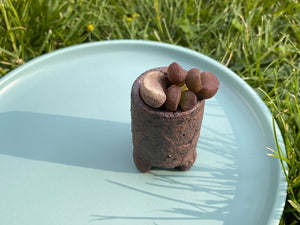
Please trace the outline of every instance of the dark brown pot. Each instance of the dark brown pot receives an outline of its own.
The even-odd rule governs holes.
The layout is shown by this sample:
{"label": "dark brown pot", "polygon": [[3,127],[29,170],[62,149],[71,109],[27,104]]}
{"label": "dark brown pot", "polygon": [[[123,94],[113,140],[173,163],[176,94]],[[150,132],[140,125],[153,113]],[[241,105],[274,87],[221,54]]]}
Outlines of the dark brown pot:
{"label": "dark brown pot", "polygon": [[131,125],[133,145],[133,153],[134,161],[138,169],[142,172],[147,172],[153,168],[160,168],[169,169],[178,168],[182,170],[188,170],[193,164],[197,156],[196,149],[198,139],[200,134],[200,130],[204,111],[205,100],[198,101],[197,106],[188,111],[182,111],[172,112],[161,109],[155,109],[146,105],[140,97],[139,91],[141,82],[146,73],[156,70],[166,73],[168,67],[164,67],[160,68],[156,68],[145,72],[136,79],[132,87],[131,94]]}

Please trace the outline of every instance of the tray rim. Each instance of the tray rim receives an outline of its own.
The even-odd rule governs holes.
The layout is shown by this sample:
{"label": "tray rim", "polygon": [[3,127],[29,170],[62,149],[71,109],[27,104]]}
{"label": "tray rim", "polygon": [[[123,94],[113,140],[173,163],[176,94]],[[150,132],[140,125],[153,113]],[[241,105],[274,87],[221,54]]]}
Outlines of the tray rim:
{"label": "tray rim", "polygon": [[[243,90],[247,98],[249,105],[256,106],[259,108],[259,112],[260,120],[266,121],[267,130],[273,130],[273,126],[272,115],[269,109],[263,101],[254,90],[253,88],[234,72],[217,61],[201,53],[182,46],[162,42],[145,40],[139,40],[123,39],[121,40],[117,39],[115,40],[108,40],[91,42],[70,46],[49,52],[32,59],[20,66],[14,69],[2,77],[0,79],[0,95],[5,92],[6,88],[22,77],[22,73],[26,73],[26,70],[31,68],[38,64],[58,56],[88,48],[106,46],[111,46],[115,47],[122,46],[143,46],[163,48],[180,52],[183,52],[194,57],[204,60],[221,70],[224,70],[228,76],[226,79],[229,79],[239,85],[233,87]],[[278,178],[278,182],[276,194],[272,212],[270,215],[268,222],[272,224],[279,224],[284,208],[287,195],[287,184],[283,169],[280,164],[279,158],[278,160],[280,171],[277,171]],[[283,137],[276,121],[275,122],[275,129],[280,147],[283,151],[286,155],[285,143],[284,145]],[[283,166],[286,166],[285,161]],[[273,138],[275,139],[273,132]]]}

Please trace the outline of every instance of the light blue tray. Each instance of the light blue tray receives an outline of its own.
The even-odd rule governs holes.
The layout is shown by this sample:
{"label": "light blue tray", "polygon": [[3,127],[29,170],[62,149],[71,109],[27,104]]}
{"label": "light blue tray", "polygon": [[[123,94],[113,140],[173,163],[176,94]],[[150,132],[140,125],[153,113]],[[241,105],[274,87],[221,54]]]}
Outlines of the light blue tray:
{"label": "light blue tray", "polygon": [[[37,58],[16,69],[0,80],[0,224],[11,225],[37,225],[70,224],[74,225],[93,224],[157,224],[254,225],[274,225],[279,223],[286,197],[286,182],[278,159],[268,156],[269,148],[276,149],[273,135],[272,118],[267,108],[255,92],[234,73],[217,62],[205,56],[185,48],[156,42],[143,41],[122,40],[90,43],[71,47],[56,51]],[[206,102],[204,118],[197,149],[198,157],[192,169],[186,172],[176,171],[154,170],[150,173],[142,174],[136,168],[133,162],[130,123],[130,92],[133,81],[144,71],[154,67],[166,66],[175,61],[182,65],[185,70],[195,67],[217,74],[221,84],[219,91],[215,97]],[[284,149],[282,138],[278,131],[280,146]]]}

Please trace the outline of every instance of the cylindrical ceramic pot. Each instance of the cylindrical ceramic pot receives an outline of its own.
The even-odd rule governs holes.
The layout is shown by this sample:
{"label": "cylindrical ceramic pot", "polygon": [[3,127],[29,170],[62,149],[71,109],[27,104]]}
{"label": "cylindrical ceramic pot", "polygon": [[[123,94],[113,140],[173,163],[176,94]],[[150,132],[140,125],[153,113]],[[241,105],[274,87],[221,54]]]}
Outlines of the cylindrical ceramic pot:
{"label": "cylindrical ceramic pot", "polygon": [[197,104],[192,110],[172,112],[162,109],[156,109],[149,106],[142,100],[139,93],[141,81],[148,72],[156,70],[166,73],[167,71],[167,67],[162,67],[149,70],[138,77],[133,84],[131,92],[131,125],[133,145],[133,156],[136,167],[142,172],[147,172],[153,168],[160,168],[169,169],[178,168],[181,170],[188,170],[193,164],[197,156],[196,149],[203,117],[205,100],[198,100]]}

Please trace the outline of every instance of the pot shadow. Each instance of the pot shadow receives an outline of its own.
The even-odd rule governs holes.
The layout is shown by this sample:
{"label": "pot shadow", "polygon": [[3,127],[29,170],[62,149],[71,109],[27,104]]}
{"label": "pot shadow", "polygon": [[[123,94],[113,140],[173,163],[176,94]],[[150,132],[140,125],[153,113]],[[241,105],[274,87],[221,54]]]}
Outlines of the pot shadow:
{"label": "pot shadow", "polygon": [[28,159],[45,161],[75,166],[120,172],[135,173],[139,173],[135,167],[132,158],[132,146],[130,124],[109,121],[81,118],[57,115],[44,114],[28,112],[13,111],[0,114],[0,154],[4,154]]}
{"label": "pot shadow", "polygon": [[[234,199],[238,191],[239,181],[239,163],[237,155],[237,150],[236,141],[232,133],[223,133],[212,129],[210,132],[215,134],[210,139],[207,135],[205,139],[201,138],[201,134],[197,145],[198,159],[189,171],[173,171],[156,169],[149,172],[148,179],[140,186],[111,179],[106,179],[106,182],[127,190],[131,192],[136,192],[137,195],[142,196],[146,199],[150,197],[154,201],[161,202],[162,204],[158,204],[156,209],[157,213],[153,212],[152,215],[144,216],[134,212],[123,214],[97,214],[91,215],[91,222],[102,224],[114,224],[121,221],[127,224],[140,222],[140,224],[170,224],[175,222],[185,224],[200,224],[204,223],[209,224],[223,224],[227,225],[234,224],[238,224],[236,217],[232,215],[232,208],[235,200]],[[202,154],[209,154],[213,157],[221,157],[216,165],[209,165],[202,162],[201,155]],[[178,195],[171,193],[182,193]],[[216,143],[223,143],[217,146]],[[206,131],[210,128],[205,127]]]}
{"label": "pot shadow", "polygon": [[[162,208],[157,204],[157,210],[164,213],[164,216],[159,216],[147,217],[143,216],[105,215],[92,215],[92,221],[97,221],[101,222],[121,219],[126,221],[139,220],[146,220],[154,222],[161,221],[165,221],[169,222],[174,221],[183,221],[183,223],[190,223],[194,221],[198,223],[211,220],[222,222],[224,224],[232,224],[226,219],[230,213],[232,199],[236,192],[236,187],[237,183],[232,168],[220,170],[209,168],[194,166],[192,170],[198,172],[205,173],[205,176],[199,175],[189,175],[184,172],[174,174],[174,173],[161,174],[160,171],[155,171],[149,172],[151,176],[148,182],[146,182],[149,188],[147,190],[133,186],[129,184],[122,183],[108,179],[106,181],[122,188],[149,196],[153,199],[157,199],[161,202],[169,202],[168,207]],[[178,192],[178,191],[194,197],[185,199],[182,196],[166,195],[164,193]],[[208,198],[202,199],[200,195],[204,194]],[[232,174],[233,174],[231,179],[227,174]],[[207,173],[210,175],[208,179]],[[227,179],[223,179],[225,175]],[[156,191],[158,187],[160,191]]]}

